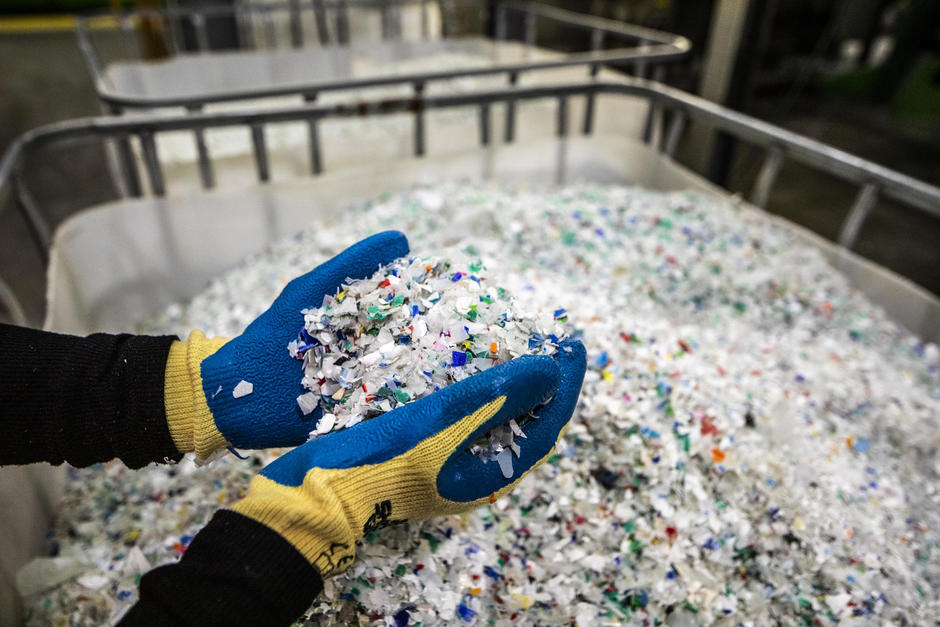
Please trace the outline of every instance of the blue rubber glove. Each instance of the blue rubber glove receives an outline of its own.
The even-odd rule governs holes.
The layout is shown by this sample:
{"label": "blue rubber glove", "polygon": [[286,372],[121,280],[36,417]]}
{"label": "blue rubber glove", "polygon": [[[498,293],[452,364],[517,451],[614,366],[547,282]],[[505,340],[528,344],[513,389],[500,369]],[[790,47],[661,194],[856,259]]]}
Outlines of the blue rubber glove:
{"label": "blue rubber glove", "polygon": [[[193,451],[203,460],[227,445],[251,449],[297,445],[306,441],[321,415],[319,408],[305,417],[295,399],[306,391],[301,386],[302,370],[286,349],[303,325],[302,309],[320,306],[324,295],[334,293],[348,278],[361,279],[371,276],[382,266],[409,253],[407,238],[401,232],[387,231],[370,237],[354,245],[310,272],[291,281],[266,312],[253,321],[241,335],[227,342],[224,338],[209,340],[195,331],[186,342],[176,342],[171,348],[167,364],[165,401],[168,425],[177,448],[182,452]],[[235,399],[233,392],[241,380],[250,383],[253,389],[250,394]]]}
{"label": "blue rubber glove", "polygon": [[[366,533],[402,520],[421,520],[438,515],[457,513],[491,502],[508,492],[534,467],[547,460],[575,408],[586,368],[585,349],[579,341],[565,341],[555,356],[523,356],[468,378],[429,396],[352,427],[312,440],[277,459],[252,480],[247,495],[232,508],[270,527],[287,539],[325,577],[345,569],[355,557],[355,541]],[[473,442],[490,429],[526,415],[535,408],[536,419],[523,427],[527,439],[519,440],[521,455],[513,459],[514,475],[506,479],[496,462],[485,463],[467,450]]]}

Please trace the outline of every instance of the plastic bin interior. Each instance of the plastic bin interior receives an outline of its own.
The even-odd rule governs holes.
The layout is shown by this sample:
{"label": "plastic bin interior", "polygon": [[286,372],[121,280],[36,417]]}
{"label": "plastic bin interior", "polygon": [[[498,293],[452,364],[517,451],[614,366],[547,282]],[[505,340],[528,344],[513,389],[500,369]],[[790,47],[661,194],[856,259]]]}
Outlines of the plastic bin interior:
{"label": "plastic bin interior", "polygon": [[[636,140],[596,136],[537,140],[462,151],[451,156],[374,162],[365,167],[328,172],[322,176],[176,198],[122,200],[81,212],[63,223],[55,233],[48,272],[46,328],[63,332],[126,331],[161,311],[166,305],[193,297],[212,279],[270,243],[318,220],[325,224],[343,219],[341,206],[387,190],[419,183],[455,179],[484,179],[548,186],[582,180],[604,183],[634,184],[661,190],[695,189],[729,198],[728,194]],[[800,238],[819,249],[874,302],[882,306],[893,318],[926,340],[940,341],[940,300],[911,282],[782,219],[773,218],[795,231]],[[450,227],[461,233],[459,218]],[[759,210],[736,200],[748,211]]]}
{"label": "plastic bin interior", "polygon": [[393,77],[408,69],[413,73],[440,70],[466,71],[511,64],[562,59],[564,54],[511,41],[495,41],[473,36],[469,38],[423,41],[399,41],[353,44],[349,46],[338,46],[262,51],[233,51],[222,53],[182,54],[158,62],[118,61],[108,65],[102,77],[109,95],[116,99],[182,100],[191,98],[222,100],[237,93],[316,91],[320,88],[350,82]]}

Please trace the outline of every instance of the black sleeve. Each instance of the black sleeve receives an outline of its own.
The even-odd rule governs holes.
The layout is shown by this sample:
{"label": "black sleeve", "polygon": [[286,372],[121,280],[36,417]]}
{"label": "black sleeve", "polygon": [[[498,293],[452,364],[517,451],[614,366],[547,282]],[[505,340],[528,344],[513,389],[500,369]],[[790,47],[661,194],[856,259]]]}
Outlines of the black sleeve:
{"label": "black sleeve", "polygon": [[179,561],[150,571],[140,581],[138,601],[121,620],[121,625],[289,625],[303,613],[322,589],[323,583],[318,571],[285,539],[267,526],[233,511],[220,510],[195,537]]}
{"label": "black sleeve", "polygon": [[165,418],[164,397],[165,365],[170,346],[176,338],[101,334],[78,337],[0,324],[0,465],[45,461],[54,464],[67,462],[78,468],[118,457],[130,468],[140,468],[151,462],[182,458],[172,440]]}

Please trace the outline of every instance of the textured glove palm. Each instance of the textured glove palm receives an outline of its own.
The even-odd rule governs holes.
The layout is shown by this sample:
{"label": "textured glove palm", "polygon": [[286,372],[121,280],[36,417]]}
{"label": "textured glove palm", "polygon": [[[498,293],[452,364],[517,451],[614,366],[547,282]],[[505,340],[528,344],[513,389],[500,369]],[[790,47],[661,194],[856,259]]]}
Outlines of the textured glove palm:
{"label": "textured glove palm", "polygon": [[[180,452],[194,451],[203,460],[227,445],[253,449],[304,443],[320,416],[319,408],[305,417],[296,403],[296,397],[304,392],[300,385],[301,369],[288,353],[287,346],[304,322],[300,310],[320,303],[325,294],[332,294],[348,278],[362,279],[372,275],[382,266],[409,253],[407,238],[399,232],[389,231],[372,236],[354,245],[310,272],[291,281],[268,310],[251,323],[241,335],[231,340],[220,338],[208,339],[200,332],[193,332],[186,342],[177,342],[171,347],[166,370],[165,401],[168,425],[175,444]],[[235,398],[233,392],[241,381],[252,383],[251,394]]]}

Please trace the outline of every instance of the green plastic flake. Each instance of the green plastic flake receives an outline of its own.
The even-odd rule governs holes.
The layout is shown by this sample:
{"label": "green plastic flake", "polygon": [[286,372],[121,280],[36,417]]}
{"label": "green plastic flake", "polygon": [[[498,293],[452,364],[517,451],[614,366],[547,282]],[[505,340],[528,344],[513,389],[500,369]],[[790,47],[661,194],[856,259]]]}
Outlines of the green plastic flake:
{"label": "green plastic flake", "polygon": [[409,402],[410,398],[409,394],[402,389],[399,388],[394,391],[394,396],[400,403],[404,403]]}
{"label": "green plastic flake", "polygon": [[686,599],[683,604],[683,609],[684,609],[697,615],[699,608]]}
{"label": "green plastic flake", "polygon": [[395,571],[395,575],[401,576],[405,575],[407,570],[405,566],[400,564],[401,565],[398,565]]}
{"label": "green plastic flake", "polygon": [[686,452],[690,452],[690,438],[688,434],[676,434],[676,438],[680,441],[682,448]]}

